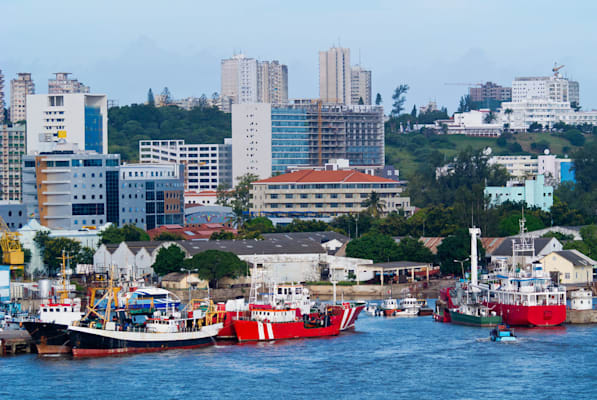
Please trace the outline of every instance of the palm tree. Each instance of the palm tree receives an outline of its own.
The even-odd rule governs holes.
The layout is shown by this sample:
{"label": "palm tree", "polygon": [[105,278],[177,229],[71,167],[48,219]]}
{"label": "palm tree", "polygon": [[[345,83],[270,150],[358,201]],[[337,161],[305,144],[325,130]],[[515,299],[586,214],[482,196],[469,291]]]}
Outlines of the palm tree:
{"label": "palm tree", "polygon": [[372,191],[367,199],[363,202],[362,206],[366,208],[368,213],[372,216],[378,218],[384,213],[385,202],[376,191]]}
{"label": "palm tree", "polygon": [[508,108],[504,110],[504,113],[507,117],[508,121],[507,126],[508,124],[508,128],[506,129],[509,129],[511,125],[511,116],[513,112],[514,111],[510,108]]}

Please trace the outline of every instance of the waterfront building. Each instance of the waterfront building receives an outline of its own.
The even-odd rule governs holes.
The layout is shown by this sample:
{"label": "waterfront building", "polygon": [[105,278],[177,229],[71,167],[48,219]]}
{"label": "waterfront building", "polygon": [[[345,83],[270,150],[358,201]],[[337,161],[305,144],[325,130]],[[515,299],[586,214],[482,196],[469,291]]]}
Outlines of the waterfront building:
{"label": "waterfront building", "polygon": [[351,104],[360,104],[362,99],[364,105],[372,105],[372,94],[371,71],[367,70],[358,65],[351,68]]}
{"label": "waterfront building", "polygon": [[10,200],[0,200],[0,215],[10,230],[14,231],[23,227],[27,223],[29,216],[28,211],[28,207],[24,204],[18,201]]}
{"label": "waterfront building", "polygon": [[26,118],[26,105],[27,95],[35,94],[35,86],[30,73],[18,73],[18,78],[11,80],[11,92],[10,115],[10,120],[12,123],[16,123],[20,121],[24,121]]}
{"label": "waterfront building", "polygon": [[[526,262],[529,263],[535,262],[544,257],[551,252],[563,250],[563,245],[559,240],[553,237],[534,237],[530,236],[534,249],[534,258],[529,254],[526,258]],[[517,236],[512,236],[502,241],[491,253],[486,255],[490,258],[490,262],[494,265],[512,265],[516,262],[521,262],[513,259],[513,243],[520,238]]]}
{"label": "waterfront building", "polygon": [[21,183],[22,158],[26,151],[25,125],[17,125],[10,127],[0,124],[0,200],[16,201],[20,201],[22,197]]}
{"label": "waterfront building", "polygon": [[247,173],[252,173],[262,178],[286,172],[290,167],[301,166],[321,166],[330,159],[348,159],[351,168],[370,167],[384,167],[384,135],[383,108],[379,106],[328,104],[319,104],[314,100],[296,100],[293,104],[278,106],[267,104],[242,104],[233,106],[232,119],[232,176],[235,183],[238,177]]}
{"label": "waterfront building", "polygon": [[240,54],[221,61],[221,88],[222,110],[230,113],[232,104],[253,103],[286,103],[288,99],[288,70],[286,65],[281,64],[277,61],[260,61]]}
{"label": "waterfront building", "polygon": [[150,230],[163,225],[184,223],[184,166],[180,164],[123,164],[120,168],[119,174],[120,178],[119,187],[119,225],[133,224],[144,230]]}
{"label": "waterfront building", "polygon": [[507,187],[497,187],[487,186],[484,190],[484,196],[489,198],[490,206],[497,206],[507,201],[514,203],[525,203],[527,207],[537,207],[548,213],[553,204],[553,187],[545,184],[545,176],[539,174],[533,179],[525,180],[524,184],[509,182]]}
{"label": "waterfront building", "polygon": [[100,226],[110,222],[118,224],[118,208],[119,204],[118,193],[118,176],[120,156],[116,154],[99,154],[92,152],[76,152],[66,146],[60,146],[56,152],[23,156],[23,203],[32,207],[34,216],[43,225],[51,229],[77,229],[87,226]]}
{"label": "waterfront building", "polygon": [[93,272],[98,273],[108,273],[110,268],[117,267],[117,276],[126,281],[138,279],[149,276],[153,274],[152,266],[155,261],[157,254],[157,249],[166,242],[150,241],[144,242],[124,242],[116,244],[101,244],[95,247],[96,250],[93,259]]}
{"label": "waterfront building", "polygon": [[232,139],[226,138],[223,144],[186,144],[184,140],[139,140],[139,159],[141,163],[178,164],[184,165],[184,179],[185,191],[199,192],[217,189],[220,184],[232,187]]}
{"label": "waterfront building", "polygon": [[489,81],[484,84],[481,84],[477,87],[470,87],[469,90],[470,101],[481,104],[486,108],[489,108],[492,103],[500,103],[504,101],[512,101],[512,87],[504,87]]}
{"label": "waterfront building", "polygon": [[594,279],[594,275],[597,268],[597,261],[596,261],[576,250],[561,250],[552,252],[537,260],[541,265],[548,276],[557,275],[557,281],[562,284],[567,285],[587,285],[592,286]]}
{"label": "waterfront building", "polygon": [[331,49],[319,52],[319,87],[320,99],[325,103],[330,103],[351,104],[351,92],[352,88],[351,79],[350,48],[332,47]]}
{"label": "waterfront building", "polygon": [[72,73],[61,72],[57,73],[54,73],[55,77],[54,79],[48,79],[48,94],[61,94],[84,93],[90,93],[90,88],[77,80],[78,79],[70,79],[69,76]]}
{"label": "waterfront building", "polygon": [[410,204],[410,197],[402,197],[403,187],[396,181],[366,174],[352,170],[321,171],[309,170],[296,171],[253,182],[251,190],[252,203],[251,214],[257,216],[287,217],[306,218],[331,218],[348,214],[355,214],[365,210],[363,203],[368,199],[372,192],[376,192],[382,200],[384,213],[399,211],[409,215],[414,211]]}
{"label": "waterfront building", "polygon": [[51,152],[59,141],[74,144],[81,150],[107,154],[108,150],[108,129],[107,96],[98,94],[78,94],[40,94],[27,96],[27,153],[32,154],[43,152]]}

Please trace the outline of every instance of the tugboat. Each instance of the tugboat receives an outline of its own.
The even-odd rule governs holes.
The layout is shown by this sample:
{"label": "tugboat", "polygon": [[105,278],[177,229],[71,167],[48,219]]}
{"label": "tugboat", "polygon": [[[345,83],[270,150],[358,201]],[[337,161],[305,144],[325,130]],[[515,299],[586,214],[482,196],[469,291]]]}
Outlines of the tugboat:
{"label": "tugboat", "polygon": [[93,307],[82,320],[68,327],[67,333],[73,346],[72,351],[74,357],[87,357],[146,352],[156,352],[172,349],[193,348],[215,344],[215,338],[223,325],[220,321],[221,315],[212,304],[206,309],[202,307],[197,308],[194,301],[190,303],[185,315],[175,309],[154,312],[153,316],[142,323],[135,323],[130,312],[124,309],[117,309],[112,312],[111,307],[113,300],[112,280],[110,280],[110,288],[101,300],[106,300],[107,306],[103,315]]}
{"label": "tugboat", "polygon": [[491,340],[495,342],[505,342],[516,341],[517,339],[513,332],[508,326],[503,324],[498,324],[495,328],[491,330],[490,335]]}
{"label": "tugboat", "polygon": [[36,347],[38,354],[42,355],[53,354],[71,354],[71,345],[67,333],[67,327],[76,321],[80,320],[82,316],[80,299],[76,298],[73,299],[69,298],[68,281],[66,271],[66,260],[67,258],[63,251],[61,274],[62,276],[61,289],[57,291],[61,297],[55,304],[51,299],[46,302],[40,304],[39,314],[36,319],[21,322],[30,335]]}

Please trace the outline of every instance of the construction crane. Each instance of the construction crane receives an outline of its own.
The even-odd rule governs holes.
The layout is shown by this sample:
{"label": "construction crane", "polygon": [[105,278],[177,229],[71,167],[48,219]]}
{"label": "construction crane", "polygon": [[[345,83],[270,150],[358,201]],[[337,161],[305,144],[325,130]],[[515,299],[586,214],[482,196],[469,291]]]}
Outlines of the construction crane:
{"label": "construction crane", "polygon": [[474,86],[478,86],[480,87],[484,85],[483,83],[472,83],[454,82],[446,82],[448,83],[444,83],[444,85],[457,86],[467,86],[471,87]]}
{"label": "construction crane", "polygon": [[556,61],[555,63],[554,61],[554,67],[552,69],[553,74],[554,72],[554,77],[558,77],[559,75],[559,71],[566,65],[562,65],[558,66]]}
{"label": "construction crane", "polygon": [[24,270],[24,255],[19,238],[19,234],[16,232],[12,232],[2,217],[0,217],[0,244],[2,251],[2,263],[10,266],[10,270]]}

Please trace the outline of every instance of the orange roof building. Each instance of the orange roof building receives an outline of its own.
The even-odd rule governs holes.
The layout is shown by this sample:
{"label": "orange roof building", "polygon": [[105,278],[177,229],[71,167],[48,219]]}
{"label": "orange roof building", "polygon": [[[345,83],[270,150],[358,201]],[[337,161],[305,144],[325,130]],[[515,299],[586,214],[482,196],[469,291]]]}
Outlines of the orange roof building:
{"label": "orange roof building", "polygon": [[362,203],[369,198],[372,192],[376,192],[380,196],[384,213],[401,210],[410,215],[413,210],[408,197],[402,197],[403,187],[396,181],[363,173],[355,170],[335,170],[331,171],[309,170],[300,170],[295,172],[284,174],[253,182],[251,191],[252,197],[252,203],[251,214],[278,217],[311,218],[334,217],[346,214],[357,213],[365,209]]}

